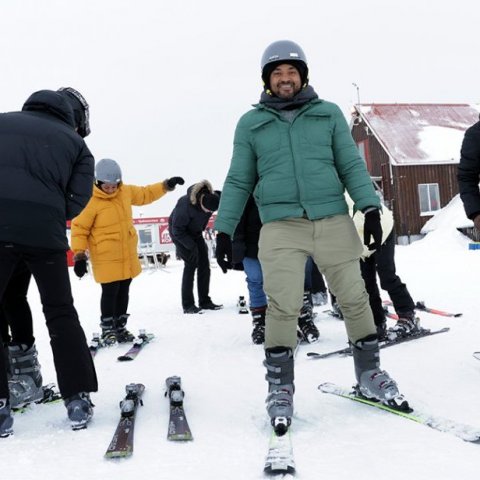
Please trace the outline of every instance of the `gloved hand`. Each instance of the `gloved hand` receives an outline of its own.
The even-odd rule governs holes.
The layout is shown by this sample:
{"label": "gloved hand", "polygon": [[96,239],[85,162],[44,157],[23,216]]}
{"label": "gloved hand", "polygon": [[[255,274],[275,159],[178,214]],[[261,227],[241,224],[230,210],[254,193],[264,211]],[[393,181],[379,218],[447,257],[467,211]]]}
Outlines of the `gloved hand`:
{"label": "gloved hand", "polygon": [[216,250],[215,254],[217,262],[223,273],[227,273],[228,269],[232,269],[232,246],[230,236],[224,233],[219,232],[216,237]]}
{"label": "gloved hand", "polygon": [[74,272],[77,276],[77,277],[81,278],[86,274],[88,270],[87,265],[87,260],[88,258],[85,252],[79,252],[73,257],[74,263]]}
{"label": "gloved hand", "polygon": [[[380,211],[376,208],[373,210],[367,210],[365,214],[364,227],[364,243],[368,248],[370,250],[375,250],[381,247],[382,241],[382,229],[380,217]],[[373,238],[373,243],[369,243],[372,236]]]}
{"label": "gloved hand", "polygon": [[168,179],[165,180],[165,184],[167,188],[167,190],[171,191],[175,189],[176,185],[183,185],[185,182],[183,178],[181,177],[175,176],[177,177],[172,177]]}

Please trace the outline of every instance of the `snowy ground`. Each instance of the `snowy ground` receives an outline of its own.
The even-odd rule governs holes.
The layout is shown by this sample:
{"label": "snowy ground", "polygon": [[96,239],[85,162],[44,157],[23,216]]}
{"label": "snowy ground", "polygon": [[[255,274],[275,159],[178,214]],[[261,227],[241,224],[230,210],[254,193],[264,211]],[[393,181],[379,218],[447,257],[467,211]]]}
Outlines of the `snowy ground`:
{"label": "snowy ground", "polygon": [[[15,436],[0,440],[0,459],[6,480],[26,480],[44,478],[87,479],[119,478],[192,479],[261,479],[269,429],[263,402],[266,393],[262,348],[250,343],[250,316],[238,314],[235,307],[238,295],[247,295],[243,272],[231,272],[224,276],[219,268],[212,268],[211,294],[214,301],[225,304],[223,310],[192,316],[182,315],[179,296],[182,262],[171,261],[164,270],[145,272],[131,284],[130,329],[145,328],[157,337],[132,363],[118,363],[115,358],[125,351],[125,346],[116,346],[99,352],[95,360],[101,390],[93,396],[96,415],[86,431],[71,432],[63,404],[38,405],[15,417]],[[306,359],[307,351],[326,352],[346,345],[343,323],[321,313],[324,307],[317,307],[321,341],[315,345],[302,345],[296,359],[296,411],[292,429],[298,479],[324,479],[476,479],[480,468],[480,446],[353,402],[320,393],[317,389],[319,383],[332,381],[349,387],[354,381],[352,358]],[[382,351],[382,364],[393,376],[412,405],[479,427],[480,362],[472,357],[472,352],[480,350],[480,330],[478,314],[480,251],[469,251],[467,239],[453,230],[441,229],[409,246],[397,247],[397,263],[399,272],[415,299],[440,309],[463,312],[463,317],[450,319],[419,313],[424,327],[430,328],[451,327],[450,332]],[[131,382],[145,383],[144,406],[138,411],[133,458],[107,461],[103,455],[112,437],[119,415],[118,401],[124,396],[124,385]],[[166,440],[168,410],[164,392],[164,379],[171,375],[181,375],[186,393],[185,406],[195,441],[187,443],[173,443]],[[79,281],[71,272],[75,302],[88,338],[98,328],[100,287],[89,277]],[[55,381],[51,353],[34,284],[30,296],[36,322],[36,336],[45,382]]]}

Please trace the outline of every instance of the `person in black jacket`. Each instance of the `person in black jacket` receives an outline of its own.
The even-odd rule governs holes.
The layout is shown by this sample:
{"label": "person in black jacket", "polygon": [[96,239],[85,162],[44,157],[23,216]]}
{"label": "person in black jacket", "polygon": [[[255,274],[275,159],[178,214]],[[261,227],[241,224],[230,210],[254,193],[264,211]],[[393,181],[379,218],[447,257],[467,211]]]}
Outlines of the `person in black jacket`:
{"label": "person in black jacket", "polygon": [[[68,244],[66,234],[66,221],[79,214],[91,197],[94,172],[94,159],[82,137],[89,133],[88,106],[82,96],[74,89],[68,88],[59,92],[44,90],[32,94],[25,103],[21,112],[0,113],[0,300],[3,295],[18,264],[23,261],[33,275],[38,287],[49,332],[59,388],[64,400],[73,428],[85,427],[93,413],[89,393],[98,390],[97,378],[85,336],[73,304],[66,255]],[[12,433],[13,420],[10,414],[10,401],[5,355],[0,355],[0,437]]]}
{"label": "person in black jacket", "polygon": [[457,175],[459,186],[460,195],[463,202],[465,211],[468,218],[472,220],[477,231],[480,232],[480,191],[479,186],[480,164],[480,122],[478,122],[466,130],[461,149],[461,156]]}
{"label": "person in black jacket", "polygon": [[[179,199],[169,218],[169,230],[172,240],[176,247],[177,254],[184,262],[181,296],[184,313],[189,314],[201,313],[202,309],[218,310],[223,306],[214,304],[209,296],[210,268],[207,245],[203,237],[203,233],[213,212],[218,208],[220,196],[218,191],[214,191],[209,181],[203,180],[189,187],[186,194]],[[196,306],[193,291],[194,277],[197,269],[197,283],[199,307]]]}

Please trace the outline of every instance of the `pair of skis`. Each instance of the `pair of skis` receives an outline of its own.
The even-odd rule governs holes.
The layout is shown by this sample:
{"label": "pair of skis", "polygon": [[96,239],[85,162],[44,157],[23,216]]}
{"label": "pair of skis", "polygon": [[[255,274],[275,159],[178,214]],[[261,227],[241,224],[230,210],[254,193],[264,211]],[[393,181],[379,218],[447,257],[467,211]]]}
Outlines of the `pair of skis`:
{"label": "pair of skis", "polygon": [[[118,357],[118,361],[130,361],[135,359],[140,352],[148,343],[154,339],[154,335],[146,332],[141,329],[138,336],[134,340],[133,344],[125,354]],[[99,350],[107,346],[111,346],[114,342],[104,341],[98,333],[94,333],[89,345],[90,353],[94,359]]]}
{"label": "pair of skis", "polygon": [[[120,408],[121,412],[120,419],[110,444],[105,454],[105,458],[122,458],[131,456],[133,454],[134,440],[134,431],[136,414],[139,405],[143,405],[142,397],[146,387],[142,384],[131,383],[126,386],[126,396],[120,403]],[[193,439],[185,414],[183,403],[184,393],[181,387],[181,378],[177,376],[173,376],[166,379],[166,391],[165,396],[169,398],[170,410],[167,439],[173,441],[188,441]]]}
{"label": "pair of skis", "polygon": [[[387,412],[407,419],[411,421],[431,428],[438,431],[451,434],[467,442],[480,444],[480,428],[478,428],[428,413],[415,408],[395,408],[373,399],[366,398],[355,388],[350,389],[331,383],[324,383],[318,386],[321,392],[333,395],[357,402],[367,406]],[[272,432],[270,437],[268,451],[265,462],[264,472],[268,475],[280,475],[285,476],[295,474],[295,465],[291,437],[289,428],[283,435],[277,435],[272,427]]]}

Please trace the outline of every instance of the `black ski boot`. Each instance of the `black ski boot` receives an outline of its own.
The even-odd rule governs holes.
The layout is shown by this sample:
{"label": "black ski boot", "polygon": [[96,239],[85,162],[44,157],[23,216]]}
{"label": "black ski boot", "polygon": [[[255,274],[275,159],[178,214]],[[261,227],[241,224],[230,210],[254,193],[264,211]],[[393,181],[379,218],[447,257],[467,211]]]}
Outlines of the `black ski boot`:
{"label": "black ski boot", "polygon": [[249,314],[245,298],[243,297],[245,296],[239,296],[239,299],[237,303],[238,311],[239,314]]}
{"label": "black ski boot", "polygon": [[102,341],[107,345],[111,345],[117,342],[117,338],[116,331],[113,317],[101,317],[101,321],[100,325],[102,333],[101,332]]}
{"label": "black ski boot", "polygon": [[396,383],[389,375],[386,371],[380,369],[379,350],[378,340],[376,335],[370,335],[352,344],[352,349],[354,360],[356,378],[358,383],[356,387],[357,391],[366,398],[376,400],[397,409],[401,410],[408,409],[408,404],[400,394]]}
{"label": "black ski boot", "polygon": [[93,415],[93,408],[94,406],[90,398],[90,394],[87,392],[80,392],[65,399],[64,403],[67,409],[67,413],[68,417],[71,422],[71,426],[73,430],[78,430],[86,428]]}
{"label": "black ski boot", "polygon": [[270,417],[272,425],[277,435],[282,435],[286,433],[291,423],[291,419],[293,415],[294,373],[294,362],[292,350],[287,347],[274,347],[265,350],[266,357],[264,364],[267,369],[266,379],[269,385],[269,392],[266,400],[267,406],[267,411]]}
{"label": "black ski boot", "polygon": [[251,334],[252,342],[257,345],[263,344],[265,340],[265,324],[266,306],[262,306],[260,307],[251,307],[252,321],[253,329]]}
{"label": "black ski boot", "polygon": [[8,398],[0,398],[0,438],[4,438],[7,437],[13,433],[13,418]]}
{"label": "black ski boot", "polygon": [[419,331],[420,321],[413,311],[402,314],[398,314],[399,318],[395,325],[388,330],[389,337],[393,339],[397,337],[406,337],[410,335],[413,335]]}
{"label": "black ski boot", "polygon": [[298,319],[298,325],[299,337],[303,340],[311,344],[317,342],[319,339],[320,335],[319,331],[314,322],[313,318],[312,311],[307,309],[302,308],[300,315]]}
{"label": "black ski boot", "polygon": [[10,370],[11,374],[9,379],[10,405],[14,409],[33,402],[43,399],[43,390],[42,386],[43,382],[40,365],[38,361],[38,354],[34,343],[30,348],[24,344],[10,344],[8,347],[10,359]]}
{"label": "black ski boot", "polygon": [[133,334],[126,329],[126,325],[128,320],[129,314],[122,314],[116,319],[114,321],[116,337],[118,343],[125,343],[134,341],[135,337]]}
{"label": "black ski boot", "polygon": [[312,315],[313,317],[313,301],[311,292],[309,290],[305,290],[303,296],[303,302],[301,310],[301,312],[305,312],[309,311]]}

